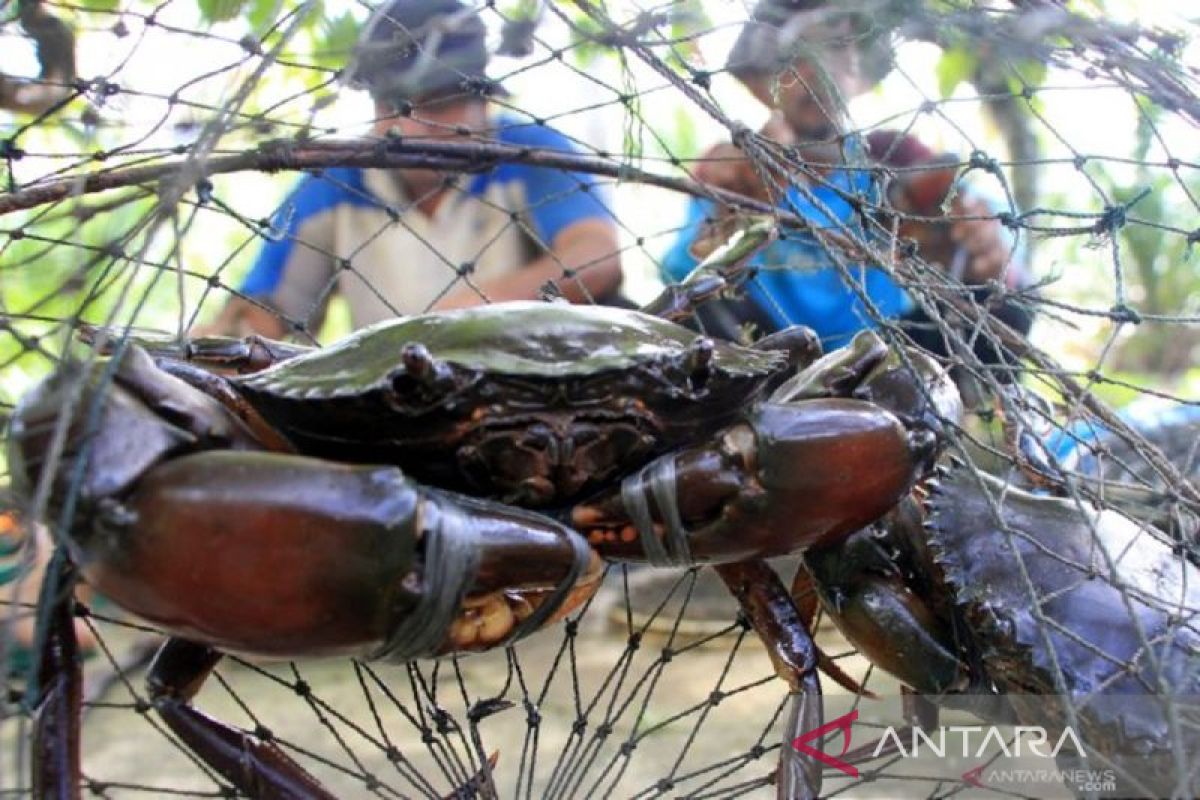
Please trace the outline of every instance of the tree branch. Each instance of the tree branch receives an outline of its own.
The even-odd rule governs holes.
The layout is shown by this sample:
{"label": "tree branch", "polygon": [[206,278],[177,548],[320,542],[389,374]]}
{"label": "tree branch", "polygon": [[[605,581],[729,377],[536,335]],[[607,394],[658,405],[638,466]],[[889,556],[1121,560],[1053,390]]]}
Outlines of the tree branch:
{"label": "tree branch", "polygon": [[[605,157],[484,142],[389,138],[385,139],[299,142],[280,140],[266,143],[254,150],[231,155],[210,157],[202,166],[200,180],[212,175],[239,172],[313,171],[333,167],[386,168],[430,168],[453,172],[481,172],[503,163],[517,163],[603,176],[656,186],[752,212],[779,215],[779,211],[767,203],[687,179],[655,174]],[[70,198],[128,186],[149,184],[176,174],[183,162],[175,160],[164,163],[121,168],[49,181],[0,196],[0,215]]]}

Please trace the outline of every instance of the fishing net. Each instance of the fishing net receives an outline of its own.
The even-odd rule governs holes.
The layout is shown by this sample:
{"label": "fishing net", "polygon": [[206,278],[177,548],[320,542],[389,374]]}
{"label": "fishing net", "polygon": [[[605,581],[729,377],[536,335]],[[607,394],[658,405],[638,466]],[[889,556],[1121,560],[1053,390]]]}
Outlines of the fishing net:
{"label": "fishing net", "polygon": [[[6,418],[45,376],[101,357],[90,343],[130,336],[177,344],[191,333],[259,334],[324,347],[375,319],[507,299],[513,259],[553,266],[523,298],[633,306],[649,302],[734,233],[769,217],[778,237],[687,323],[706,335],[747,344],[794,321],[831,320],[819,333],[830,350],[868,326],[893,350],[918,343],[950,370],[965,404],[962,419],[942,421],[948,446],[940,484],[917,489],[924,510],[957,503],[933,522],[942,574],[911,583],[909,591],[955,585],[927,602],[985,675],[957,694],[1012,697],[1017,717],[968,702],[908,696],[876,651],[861,652],[828,617],[851,578],[794,555],[771,562],[784,585],[823,587],[825,605],[797,591],[823,653],[877,700],[824,678],[824,720],[859,719],[812,739],[828,754],[821,796],[1195,795],[1197,598],[1200,420],[1197,123],[1195,26],[1165,4],[957,3],[620,2],[492,0],[450,8],[438,23],[481,24],[491,62],[439,60],[434,50],[404,50],[417,83],[442,69],[457,77],[450,101],[487,96],[488,125],[445,123],[446,98],[392,104],[388,123],[361,86],[377,51],[357,45],[364,27],[381,22],[379,5],[348,0],[93,0],[87,3],[9,0],[0,7],[0,406]],[[340,797],[754,797],[781,794],[777,763],[795,756],[792,696],[739,605],[710,570],[612,564],[598,593],[568,619],[494,652],[396,665],[342,658],[283,662],[226,656],[194,701],[202,712],[272,742]],[[85,653],[81,783],[85,796],[243,796],[162,725],[144,686],[146,665],[163,634],[82,587],[75,626]],[[48,509],[50,468],[35,488],[7,494],[0,522],[0,797],[31,795],[31,710],[39,613],[55,595],[40,584],[64,527]],[[1008,757],[1030,706],[1054,706],[1057,721],[1105,743],[1075,775],[1064,758],[1029,763]],[[996,741],[936,760],[910,758],[907,724],[940,705],[943,725],[999,726]],[[610,249],[581,256],[557,236],[581,207]],[[390,195],[376,183],[398,168],[438,176],[425,196]],[[411,35],[452,40],[461,30],[437,26]],[[1075,532],[1071,553],[1040,529]],[[869,562],[862,568],[900,581],[905,575]],[[1103,584],[1086,604],[1058,602]],[[874,746],[890,730],[900,749]],[[937,532],[955,525],[979,541]],[[400,230],[408,250],[386,250]]]}

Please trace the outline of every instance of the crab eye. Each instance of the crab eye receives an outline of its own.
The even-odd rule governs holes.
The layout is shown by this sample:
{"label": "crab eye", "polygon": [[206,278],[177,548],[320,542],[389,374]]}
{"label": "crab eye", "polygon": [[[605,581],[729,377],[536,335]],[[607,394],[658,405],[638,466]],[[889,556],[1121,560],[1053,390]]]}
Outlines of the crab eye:
{"label": "crab eye", "polygon": [[425,405],[436,402],[448,394],[453,386],[452,371],[444,362],[434,357],[424,345],[418,342],[409,342],[400,351],[400,366],[391,373],[389,378],[393,394],[393,402],[405,407]]}
{"label": "crab eye", "polygon": [[712,339],[705,337],[697,337],[690,344],[682,357],[681,366],[695,390],[702,390],[711,372],[711,364],[715,350],[715,345]]}
{"label": "crab eye", "polygon": [[419,382],[426,382],[435,377],[440,365],[424,345],[416,342],[409,342],[401,349],[401,362],[404,368],[404,373]]}

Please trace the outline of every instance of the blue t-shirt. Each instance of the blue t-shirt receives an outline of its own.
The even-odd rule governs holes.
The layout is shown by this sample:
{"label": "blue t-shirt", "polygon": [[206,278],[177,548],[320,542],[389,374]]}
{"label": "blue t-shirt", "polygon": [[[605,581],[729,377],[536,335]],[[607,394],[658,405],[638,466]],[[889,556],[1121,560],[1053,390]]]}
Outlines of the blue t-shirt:
{"label": "blue t-shirt", "polygon": [[[389,184],[386,171],[335,167],[304,177],[276,212],[269,236],[241,287],[243,294],[261,299],[294,319],[311,319],[337,281],[355,311],[355,292],[362,289],[359,305],[370,305],[373,294],[387,294],[389,277],[402,284],[389,297],[389,305],[369,308],[357,325],[394,312],[411,313],[423,309],[454,276],[454,269],[469,261],[478,277],[517,268],[549,247],[562,230],[582,220],[597,218],[611,223],[607,188],[591,175],[518,163],[501,163],[487,171],[465,177],[431,217],[424,217]],[[548,127],[499,116],[489,132],[492,140],[505,145],[572,152],[580,150],[567,137]],[[356,280],[342,281],[346,270],[356,273]]]}
{"label": "blue t-shirt", "polygon": [[[802,323],[816,331],[827,351],[846,345],[857,331],[876,326],[864,302],[842,276],[830,255],[811,234],[794,233],[768,246],[749,263],[759,269],[758,275],[746,287],[747,296],[780,328]],[[878,203],[878,188],[870,170],[850,166],[830,172],[820,184],[810,187],[791,186],[781,202],[781,207],[810,221],[815,227],[864,236],[862,221],[848,198],[858,197],[869,203]],[[694,200],[689,204],[687,220],[677,239],[662,261],[663,278],[674,283],[683,279],[698,263],[689,251],[705,221],[715,212],[711,201]],[[912,300],[882,269],[850,264],[849,269],[861,289],[885,318],[898,317],[912,309]],[[860,141],[851,138],[846,145],[849,163],[866,163]]]}
{"label": "blue t-shirt", "polygon": [[[1045,438],[1046,451],[1065,469],[1091,476],[1102,476],[1108,466],[1108,474],[1128,481],[1131,468],[1135,476],[1143,458],[1135,453],[1128,457],[1132,463],[1125,465],[1108,457],[1105,451],[1109,445],[1120,445],[1116,435],[1098,420],[1078,420],[1065,428],[1057,428]],[[1171,444],[1164,439],[1164,433],[1178,435],[1174,429],[1200,431],[1200,405],[1150,396],[1135,401],[1120,411],[1119,416],[1130,427],[1160,445]],[[1191,463],[1175,465],[1188,474],[1194,475],[1200,472],[1200,462],[1193,457]]]}

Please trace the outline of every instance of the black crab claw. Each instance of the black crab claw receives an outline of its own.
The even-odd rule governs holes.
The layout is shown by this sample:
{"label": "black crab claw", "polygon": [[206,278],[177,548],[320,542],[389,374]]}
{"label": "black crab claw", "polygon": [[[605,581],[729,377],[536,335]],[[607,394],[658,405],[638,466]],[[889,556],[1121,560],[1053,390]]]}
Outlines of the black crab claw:
{"label": "black crab claw", "polygon": [[800,370],[817,361],[823,354],[819,337],[812,329],[802,325],[794,325],[765,336],[755,342],[752,347],[757,350],[778,351],[786,353],[792,370]]}
{"label": "black crab claw", "polygon": [[874,403],[894,414],[908,429],[913,450],[931,467],[947,435],[947,425],[957,425],[963,414],[962,400],[947,370],[928,354],[916,349],[893,350],[873,331],[865,331],[858,334],[849,346],[831,353],[816,361],[779,387],[771,398],[775,402],[791,402],[808,399],[847,397]]}
{"label": "black crab claw", "polygon": [[869,331],[864,331],[855,337],[850,345],[832,352],[814,361],[779,387],[772,396],[772,402],[793,402],[802,400],[850,396],[888,356],[888,346],[879,336]]}

